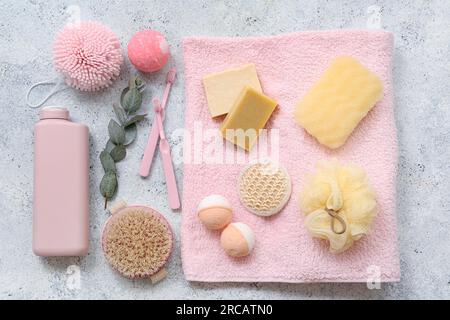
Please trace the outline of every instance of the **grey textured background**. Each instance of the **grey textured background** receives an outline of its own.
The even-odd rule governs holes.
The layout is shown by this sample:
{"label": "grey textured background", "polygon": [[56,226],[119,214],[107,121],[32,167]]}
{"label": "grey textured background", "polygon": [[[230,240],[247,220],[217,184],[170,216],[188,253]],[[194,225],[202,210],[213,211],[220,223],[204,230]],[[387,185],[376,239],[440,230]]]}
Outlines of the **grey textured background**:
{"label": "grey textured background", "polygon": [[[450,298],[449,166],[450,102],[449,78],[450,72],[450,2],[446,1],[255,1],[188,1],[148,1],[70,1],[2,0],[0,6],[0,149],[0,299],[51,298],[127,298],[159,299],[176,298],[372,298]],[[69,16],[79,8],[83,20],[98,20],[111,27],[125,46],[134,32],[144,28],[153,28],[165,34],[171,45],[173,57],[170,63],[182,69],[181,37],[189,35],[229,36],[268,35],[304,30],[348,28],[362,28],[366,27],[368,3],[381,7],[383,27],[395,33],[395,105],[399,142],[398,202],[397,209],[402,276],[400,283],[382,285],[381,290],[368,290],[365,284],[201,284],[185,282],[181,268],[179,232],[181,216],[168,210],[164,180],[159,157],[149,180],[139,179],[137,172],[150,122],[140,123],[138,141],[130,148],[128,157],[120,165],[120,197],[135,203],[148,203],[163,212],[176,230],[177,244],[169,266],[170,277],[154,286],[142,281],[133,282],[121,278],[106,265],[99,246],[100,229],[107,217],[97,188],[102,174],[98,156],[106,141],[107,124],[113,113],[111,107],[133,70],[127,61],[120,79],[110,89],[92,95],[69,89],[52,98],[48,104],[68,106],[75,121],[86,123],[91,129],[91,252],[86,258],[64,258],[42,259],[31,254],[32,180],[32,131],[38,111],[25,107],[24,94],[32,83],[54,77],[50,49],[56,32],[64,26]],[[168,132],[183,125],[184,92],[182,71],[173,89],[166,123]],[[161,96],[164,73],[146,77],[149,89],[145,102],[146,106],[153,95]],[[80,266],[81,288],[72,290],[67,268],[71,265]],[[182,168],[176,170],[178,182],[182,180]],[[180,148],[180,140],[170,142]]]}

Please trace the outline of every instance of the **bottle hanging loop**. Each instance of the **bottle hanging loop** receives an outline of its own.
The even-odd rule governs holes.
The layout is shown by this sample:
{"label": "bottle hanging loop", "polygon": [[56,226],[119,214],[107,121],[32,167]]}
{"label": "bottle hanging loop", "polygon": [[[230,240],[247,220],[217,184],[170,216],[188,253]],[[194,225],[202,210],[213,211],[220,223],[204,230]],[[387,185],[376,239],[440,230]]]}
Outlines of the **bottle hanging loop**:
{"label": "bottle hanging loop", "polygon": [[[63,78],[59,77],[54,78],[56,79],[44,81],[33,84],[28,90],[26,96],[26,102],[27,106],[34,109],[34,108],[38,108],[42,106],[45,102],[55,94],[62,90],[66,89],[67,88],[64,84]],[[34,89],[39,86],[45,86],[48,85],[53,85],[52,89],[50,91],[41,101],[36,104],[31,104],[30,99],[30,95],[33,90]]]}

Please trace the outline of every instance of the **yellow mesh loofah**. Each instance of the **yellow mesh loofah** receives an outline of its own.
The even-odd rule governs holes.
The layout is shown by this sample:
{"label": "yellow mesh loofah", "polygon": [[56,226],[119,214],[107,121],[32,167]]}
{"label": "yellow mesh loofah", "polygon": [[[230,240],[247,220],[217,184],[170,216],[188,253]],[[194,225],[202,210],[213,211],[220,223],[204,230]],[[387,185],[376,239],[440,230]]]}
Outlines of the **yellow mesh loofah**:
{"label": "yellow mesh loofah", "polygon": [[269,216],[280,212],[289,199],[291,192],[291,184],[289,176],[284,168],[270,161],[255,162],[244,169],[240,176],[238,184],[239,193],[242,204],[251,212],[257,215],[264,216]]}
{"label": "yellow mesh loofah", "polygon": [[335,160],[318,162],[316,174],[308,179],[300,198],[300,208],[306,216],[305,225],[312,236],[328,240],[330,244],[330,252],[335,253],[340,253],[351,247],[354,242],[369,232],[373,219],[376,215],[376,203],[374,191],[368,184],[366,174],[361,168],[354,166],[342,166]]}

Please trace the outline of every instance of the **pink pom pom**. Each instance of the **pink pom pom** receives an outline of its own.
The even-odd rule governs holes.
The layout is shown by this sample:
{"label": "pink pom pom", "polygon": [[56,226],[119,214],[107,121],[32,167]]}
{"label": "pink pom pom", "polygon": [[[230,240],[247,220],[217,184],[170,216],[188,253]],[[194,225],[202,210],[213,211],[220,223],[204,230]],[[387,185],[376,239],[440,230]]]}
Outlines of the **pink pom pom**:
{"label": "pink pom pom", "polygon": [[131,62],[137,69],[143,72],[154,72],[162,69],[169,59],[170,55],[169,45],[163,35],[156,31],[152,30],[142,30],[144,31],[137,32],[131,39],[128,45],[128,55]]}
{"label": "pink pom pom", "polygon": [[83,91],[96,91],[108,87],[119,75],[121,66],[123,62],[123,58],[119,41],[113,32],[105,26],[97,22],[83,22],[66,26],[59,34],[54,44],[54,63],[56,70],[60,72],[65,76],[67,84]]}

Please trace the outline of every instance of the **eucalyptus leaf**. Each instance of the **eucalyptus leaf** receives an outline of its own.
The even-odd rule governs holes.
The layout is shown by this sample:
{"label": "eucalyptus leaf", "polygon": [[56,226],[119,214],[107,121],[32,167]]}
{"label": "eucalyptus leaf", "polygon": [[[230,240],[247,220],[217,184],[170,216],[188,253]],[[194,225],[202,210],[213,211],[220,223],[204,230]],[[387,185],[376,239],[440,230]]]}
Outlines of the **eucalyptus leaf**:
{"label": "eucalyptus leaf", "polygon": [[132,77],[128,82],[128,87],[131,89],[135,88],[140,89],[138,88],[142,86],[143,82],[144,83],[141,78],[136,76],[137,77]]}
{"label": "eucalyptus leaf", "polygon": [[126,123],[127,119],[127,117],[124,109],[119,105],[115,103],[113,103],[113,109],[118,120],[119,120],[120,124],[124,125]]}
{"label": "eucalyptus leaf", "polygon": [[127,87],[123,89],[121,94],[120,101],[121,106],[124,108],[124,99],[125,95],[129,90],[129,88]]}
{"label": "eucalyptus leaf", "polygon": [[146,88],[146,84],[145,83],[141,83],[141,84],[137,86],[137,88],[141,94]]}
{"label": "eucalyptus leaf", "polygon": [[118,162],[124,159],[126,155],[126,149],[124,145],[117,145],[110,153],[111,157],[113,158],[115,162]]}
{"label": "eucalyptus leaf", "polygon": [[141,78],[140,77],[136,77],[134,81],[135,84],[137,88],[138,88],[143,85],[143,82]]}
{"label": "eucalyptus leaf", "polygon": [[100,154],[100,158],[104,171],[106,172],[110,171],[115,173],[116,171],[117,173],[115,163],[109,152],[105,151],[102,151]]}
{"label": "eucalyptus leaf", "polygon": [[100,186],[100,191],[102,195],[105,199],[111,199],[114,195],[116,191],[117,185],[117,177],[115,173],[111,171],[107,171],[109,172],[106,172],[101,181]]}
{"label": "eucalyptus leaf", "polygon": [[146,86],[145,82],[140,78],[138,76],[135,80],[135,84],[137,89],[142,93],[144,90]]}
{"label": "eucalyptus leaf", "polygon": [[105,147],[105,151],[109,153],[110,153],[112,149],[117,145],[115,144],[109,139]]}
{"label": "eucalyptus leaf", "polygon": [[109,123],[108,128],[109,134],[111,141],[117,145],[123,144],[125,141],[125,132],[124,128],[120,126],[117,122],[112,119],[111,119]]}
{"label": "eucalyptus leaf", "polygon": [[136,123],[133,123],[125,127],[126,136],[126,140],[124,144],[126,146],[131,144],[136,139],[137,135],[137,128]]}
{"label": "eucalyptus leaf", "polygon": [[141,81],[138,77],[132,77],[131,79],[130,77],[129,84],[129,89],[137,88],[136,87],[138,82]]}
{"label": "eucalyptus leaf", "polygon": [[144,119],[146,119],[145,118],[147,114],[138,114],[140,115],[135,115],[126,120],[126,122],[124,124],[125,128],[126,127],[130,125],[138,122]]}
{"label": "eucalyptus leaf", "polygon": [[123,106],[125,110],[129,113],[133,113],[137,111],[141,107],[142,101],[142,95],[137,88],[130,88],[128,92],[125,93],[124,97]]}

